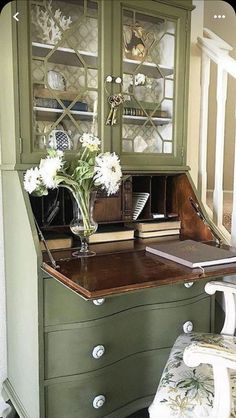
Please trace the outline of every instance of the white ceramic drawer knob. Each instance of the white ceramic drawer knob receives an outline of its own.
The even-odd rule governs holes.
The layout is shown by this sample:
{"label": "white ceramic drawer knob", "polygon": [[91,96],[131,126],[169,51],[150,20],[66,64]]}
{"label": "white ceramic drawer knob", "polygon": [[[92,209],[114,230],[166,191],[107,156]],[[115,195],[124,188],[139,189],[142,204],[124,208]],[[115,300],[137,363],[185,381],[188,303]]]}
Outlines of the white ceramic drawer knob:
{"label": "white ceramic drawer knob", "polygon": [[190,321],[186,321],[183,325],[183,329],[184,333],[189,333],[193,331],[193,323]]}
{"label": "white ceramic drawer knob", "polygon": [[94,359],[98,359],[102,357],[105,352],[105,347],[102,345],[98,345],[94,347],[92,353],[92,355]]}
{"label": "white ceramic drawer knob", "polygon": [[93,304],[97,306],[99,306],[105,303],[105,298],[101,298],[93,300]]}
{"label": "white ceramic drawer knob", "polygon": [[97,409],[101,408],[104,404],[106,400],[104,395],[99,395],[95,397],[93,401],[93,406],[96,410]]}
{"label": "white ceramic drawer knob", "polygon": [[120,77],[116,77],[115,80],[116,85],[117,84],[121,84],[122,82],[122,78]]}
{"label": "white ceramic drawer knob", "polygon": [[105,80],[106,82],[111,83],[113,79],[114,78],[110,75],[108,75]]}
{"label": "white ceramic drawer knob", "polygon": [[184,286],[187,288],[189,288],[193,286],[194,282],[187,282],[183,284],[185,285]]}

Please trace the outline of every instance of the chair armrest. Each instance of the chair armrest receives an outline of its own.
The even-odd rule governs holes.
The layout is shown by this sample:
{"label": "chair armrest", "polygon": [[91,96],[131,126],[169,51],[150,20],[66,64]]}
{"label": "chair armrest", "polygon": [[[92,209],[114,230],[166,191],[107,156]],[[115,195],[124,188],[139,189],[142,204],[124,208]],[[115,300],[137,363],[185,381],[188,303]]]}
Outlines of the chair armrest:
{"label": "chair armrest", "polygon": [[211,364],[212,366],[217,365],[223,365],[224,367],[236,370],[236,338],[234,337],[227,336],[223,339],[227,339],[225,346],[224,343],[222,345],[215,343],[196,342],[192,344],[185,348],[184,354],[183,358],[185,363],[190,367],[197,367],[200,363]]}
{"label": "chair armrest", "polygon": [[217,418],[229,418],[231,412],[232,398],[232,392],[229,369],[233,369],[236,370],[236,338],[228,336],[224,336],[225,341],[229,343],[228,345],[224,346],[216,344],[209,344],[202,342],[194,343],[187,347],[184,352],[183,359],[187,366],[192,367],[196,367],[202,363],[211,365],[213,367],[214,383],[214,398],[212,415],[210,416]]}
{"label": "chair armrest", "polygon": [[220,291],[224,293],[231,293],[236,294],[236,284],[234,283],[225,282],[221,281],[210,281],[212,282],[208,282],[205,286],[205,292],[211,295],[215,294],[216,291]]}
{"label": "chair armrest", "polygon": [[205,290],[207,294],[213,295],[217,291],[223,292],[225,301],[225,319],[223,327],[220,334],[230,335],[234,335],[235,330],[236,326],[236,302],[235,298],[236,292],[236,284],[227,282],[215,281],[211,281],[205,285]]}

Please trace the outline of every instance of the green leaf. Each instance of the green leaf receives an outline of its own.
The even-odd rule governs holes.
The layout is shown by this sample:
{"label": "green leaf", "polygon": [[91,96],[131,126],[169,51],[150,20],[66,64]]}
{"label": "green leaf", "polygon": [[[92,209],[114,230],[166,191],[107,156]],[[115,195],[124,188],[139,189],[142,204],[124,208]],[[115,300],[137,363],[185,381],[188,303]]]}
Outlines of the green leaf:
{"label": "green leaf", "polygon": [[73,186],[76,186],[77,184],[74,180],[69,177],[63,176],[58,176],[57,174],[56,179],[57,183],[60,184],[64,182],[65,184]]}
{"label": "green leaf", "polygon": [[48,195],[48,190],[43,188],[40,188],[31,193],[33,196],[40,197]]}

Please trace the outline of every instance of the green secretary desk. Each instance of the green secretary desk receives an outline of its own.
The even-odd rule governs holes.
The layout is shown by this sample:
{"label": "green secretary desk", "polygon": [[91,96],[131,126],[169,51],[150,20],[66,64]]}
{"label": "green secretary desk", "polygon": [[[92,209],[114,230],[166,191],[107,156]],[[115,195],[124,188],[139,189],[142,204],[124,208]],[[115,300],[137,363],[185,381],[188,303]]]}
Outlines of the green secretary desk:
{"label": "green secretary desk", "polygon": [[[85,268],[82,261],[73,259],[70,249],[52,253],[60,267],[59,273],[52,267],[46,253],[41,251],[33,216],[33,211],[43,231],[51,230],[45,225],[46,209],[54,199],[53,194],[44,199],[30,200],[22,186],[23,171],[38,162],[48,147],[63,147],[68,159],[78,150],[80,134],[90,131],[102,138],[103,151],[116,151],[120,156],[124,172],[130,174],[117,195],[112,197],[99,196],[96,212],[98,222],[122,225],[132,222],[132,196],[134,192],[148,192],[151,197],[137,221],[151,221],[156,213],[161,213],[164,220],[177,219],[181,221],[180,237],[212,242],[214,236],[191,209],[189,198],[198,199],[185,164],[190,16],[192,5],[191,0],[103,0],[31,1],[17,0],[3,9],[1,20],[1,70],[3,85],[4,110],[8,109],[2,123],[2,171],[7,312],[8,376],[3,388],[5,399],[10,399],[21,418],[122,418],[149,406],[155,392],[160,374],[174,340],[179,333],[193,330],[212,331],[214,319],[214,300],[204,294],[204,286],[207,280],[236,272],[234,268],[214,269],[204,276],[145,253],[146,241],[141,239],[95,245],[97,256],[88,260]],[[65,193],[60,193],[60,212],[50,226],[54,228],[68,228],[71,215],[71,206]],[[122,98],[113,124],[107,120],[110,109],[109,98],[120,94]],[[19,22],[11,18],[18,11]]]}

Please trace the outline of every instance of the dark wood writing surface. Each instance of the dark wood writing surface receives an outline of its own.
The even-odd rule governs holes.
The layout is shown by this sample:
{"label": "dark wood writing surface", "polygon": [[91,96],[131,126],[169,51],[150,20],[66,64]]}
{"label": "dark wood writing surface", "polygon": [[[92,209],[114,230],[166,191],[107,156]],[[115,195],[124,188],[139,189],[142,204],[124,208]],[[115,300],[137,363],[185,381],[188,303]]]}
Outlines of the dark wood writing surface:
{"label": "dark wood writing surface", "polygon": [[85,298],[89,299],[108,296],[133,290],[148,288],[170,284],[203,279],[220,277],[227,275],[236,274],[236,263],[207,267],[204,272],[200,269],[191,269],[182,265],[154,255],[145,251],[144,244],[134,244],[133,250],[119,250],[116,252],[100,252],[95,257],[81,258],[73,258],[71,255],[71,250],[54,253],[57,259],[58,269],[54,269],[47,260],[46,253],[43,265],[43,270]]}
{"label": "dark wood writing surface", "polygon": [[[181,221],[180,236],[172,238],[169,236],[144,240],[138,239],[126,241],[90,245],[91,250],[96,251],[96,256],[85,259],[73,258],[72,254],[75,249],[53,251],[53,256],[56,260],[59,267],[56,271],[51,265],[47,254],[43,253],[43,269],[53,277],[87,299],[98,298],[139,289],[148,288],[175,283],[205,279],[219,278],[225,275],[236,274],[236,263],[226,265],[207,267],[204,272],[199,269],[192,269],[146,252],[144,248],[154,242],[158,242],[188,239],[205,242],[211,245],[215,245],[213,235],[207,224],[202,221],[191,205],[190,198],[201,206],[189,176],[185,173],[133,174],[122,185],[121,189],[116,196],[107,198],[100,193],[95,210],[97,220],[107,223],[114,221],[132,222],[132,192],[150,192],[149,202],[140,215],[138,221],[154,220],[153,214],[160,213],[169,221],[173,216]],[[69,227],[66,223],[62,225],[55,221],[55,225],[49,226],[49,229],[68,232]],[[66,211],[61,217],[69,222],[72,216],[70,212],[66,218]],[[42,220],[44,216],[42,213],[38,220],[39,224],[43,224]],[[74,245],[78,245],[75,241]]]}

